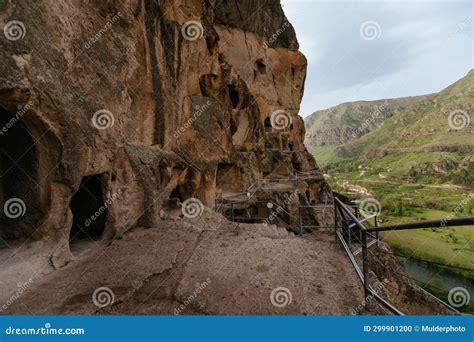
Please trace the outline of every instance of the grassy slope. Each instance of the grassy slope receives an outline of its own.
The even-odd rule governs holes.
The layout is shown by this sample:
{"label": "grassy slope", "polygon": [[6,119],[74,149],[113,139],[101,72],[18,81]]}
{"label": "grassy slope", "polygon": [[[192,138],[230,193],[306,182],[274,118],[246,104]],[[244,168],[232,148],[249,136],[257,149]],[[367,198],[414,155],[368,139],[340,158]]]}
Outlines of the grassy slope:
{"label": "grassy slope", "polygon": [[[474,137],[472,133],[472,125],[466,129],[455,131],[449,131],[448,120],[449,113],[457,108],[471,113],[474,105],[474,74],[471,70],[469,75],[437,94],[411,98],[407,101],[400,99],[388,100],[391,109],[395,114],[380,122],[375,121],[371,132],[357,139],[344,143],[332,143],[321,146],[317,141],[317,137],[312,137],[312,132],[320,131],[322,136],[336,126],[345,131],[349,125],[358,124],[364,121],[364,117],[371,116],[370,108],[383,101],[364,102],[365,114],[358,111],[351,111],[347,109],[360,106],[346,104],[324,111],[317,112],[305,120],[307,128],[306,143],[315,154],[319,163],[323,168],[337,161],[344,160],[349,161],[364,160],[366,156],[372,152],[384,149],[394,149],[403,152],[409,151],[418,152],[422,149],[434,146],[449,146],[474,145]],[[357,119],[350,119],[353,115]],[[433,130],[433,134],[426,134]]]}
{"label": "grassy slope", "polygon": [[[438,146],[454,148],[474,145],[473,122],[469,127],[459,131],[449,130],[448,119],[449,113],[456,109],[464,110],[472,116],[472,109],[474,105],[474,74],[472,70],[467,76],[437,94],[419,97],[414,102],[412,97],[405,108],[397,111],[373,127],[370,133],[346,143],[334,143],[318,147],[318,142],[308,145],[322,169],[330,176],[329,181],[335,190],[349,194],[344,182],[364,187],[382,203],[382,217],[386,224],[447,217],[455,209],[458,216],[474,213],[474,200],[466,201],[466,195],[474,193],[474,157],[472,152],[426,152],[427,148]],[[474,269],[474,228],[460,227],[451,229],[433,231],[429,229],[384,234],[383,238],[400,252],[425,259]],[[309,119],[306,123],[310,132],[325,130],[329,124],[323,113],[318,113],[316,119]],[[342,109],[332,109],[333,115],[352,115],[347,111],[348,105],[344,104]],[[348,119],[337,119],[333,124],[348,124]],[[468,277],[474,279],[474,272],[458,271]]]}
{"label": "grassy slope", "polygon": [[[321,147],[325,145],[341,144],[346,142],[342,133],[351,128],[361,127],[365,124],[372,129],[381,123],[387,117],[391,116],[425,96],[420,97],[413,97],[397,99],[392,99],[372,101],[361,101],[344,103],[334,107],[316,112],[306,118],[305,117],[306,136],[308,146],[317,147]],[[336,128],[341,131],[341,136],[337,137],[332,130]],[[352,135],[348,133],[349,138]]]}

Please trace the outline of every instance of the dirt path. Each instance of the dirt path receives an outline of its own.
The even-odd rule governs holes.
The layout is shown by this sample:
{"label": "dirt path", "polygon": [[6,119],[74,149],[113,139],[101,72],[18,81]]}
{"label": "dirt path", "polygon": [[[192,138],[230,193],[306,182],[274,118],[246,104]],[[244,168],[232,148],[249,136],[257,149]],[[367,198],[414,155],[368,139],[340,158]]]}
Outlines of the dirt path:
{"label": "dirt path", "polygon": [[[200,218],[171,221],[164,221],[162,226],[150,229],[137,228],[106,246],[99,246],[93,251],[84,254],[69,265],[45,275],[35,277],[31,285],[19,296],[11,302],[3,313],[14,314],[250,314],[348,314],[362,302],[362,289],[347,257],[343,254],[343,250],[333,242],[333,237],[324,234],[293,237],[274,226],[239,224],[226,221],[220,215],[206,211]],[[100,287],[107,287],[113,295],[113,303],[102,308],[93,303],[93,292]]]}

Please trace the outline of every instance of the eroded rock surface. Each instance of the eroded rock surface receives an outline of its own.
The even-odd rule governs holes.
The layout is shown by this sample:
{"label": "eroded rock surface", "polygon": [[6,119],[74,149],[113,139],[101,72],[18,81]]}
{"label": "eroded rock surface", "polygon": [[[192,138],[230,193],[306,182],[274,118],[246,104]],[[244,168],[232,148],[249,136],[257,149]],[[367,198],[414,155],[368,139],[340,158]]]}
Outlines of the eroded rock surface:
{"label": "eroded rock surface", "polygon": [[[29,289],[9,307],[7,313],[29,313],[69,314],[73,313],[90,314],[254,314],[347,314],[364,299],[354,272],[341,276],[340,269],[351,269],[349,261],[332,241],[332,236],[323,235],[319,238],[309,235],[303,238],[292,236],[285,230],[279,230],[275,225],[246,224],[230,222],[218,214],[206,210],[200,218],[164,221],[160,227],[148,228],[136,227],[121,238],[114,240],[107,246],[95,246],[95,251],[78,256],[76,261],[40,279],[35,280]],[[113,304],[100,308],[93,303],[93,291],[103,286],[108,287],[114,294]],[[272,304],[272,291],[278,287],[288,289],[291,297],[283,298],[281,309]]]}
{"label": "eroded rock surface", "polygon": [[[333,203],[331,192],[314,160],[303,145],[304,125],[298,114],[306,72],[306,58],[299,52],[294,30],[283,14],[279,1],[151,0],[68,2],[44,0],[0,3],[0,26],[17,26],[0,37],[1,173],[0,203],[14,199],[21,214],[2,212],[0,234],[1,292],[8,305],[1,312],[18,313],[173,313],[185,303],[185,313],[234,314],[348,314],[362,299],[362,292],[342,250],[324,235],[296,238],[287,230],[299,230],[300,220],[317,227],[328,225],[332,214],[310,209],[300,209],[300,205]],[[101,309],[91,301],[95,290],[103,286],[113,290],[114,304]],[[292,303],[281,308],[271,303],[271,291],[281,286],[292,293]],[[191,216],[198,210],[197,219],[183,218],[182,209],[192,199]],[[21,284],[29,284],[20,298],[12,296]],[[204,282],[206,286],[194,300],[188,300]]]}
{"label": "eroded rock surface", "polygon": [[[77,192],[84,188],[96,197],[113,198],[107,206],[103,236],[109,238],[122,234],[134,226],[153,227],[161,221],[160,213],[172,196],[182,202],[189,198],[196,198],[213,209],[234,193],[246,193],[253,187],[251,200],[241,210],[240,216],[248,215],[250,205],[266,210],[264,204],[255,202],[281,201],[273,189],[260,190],[267,180],[296,178],[297,173],[310,172],[310,180],[293,181],[286,193],[300,189],[300,194],[314,203],[331,200],[331,195],[311,155],[307,153],[303,145],[304,125],[298,114],[306,70],[306,60],[299,51],[294,31],[284,16],[278,1],[215,2],[211,1],[94,1],[89,3],[46,1],[29,3],[3,3],[0,15],[2,26],[14,20],[23,22],[24,36],[16,40],[1,39],[0,99],[3,124],[14,121],[13,128],[3,134],[2,199],[19,198],[26,204],[26,214],[19,220],[2,216],[1,237],[6,240],[30,238],[50,241],[58,246],[51,261],[58,267],[70,260],[69,238],[78,218],[85,221],[81,211],[95,211],[70,204],[75,195],[88,203],[87,196]],[[18,166],[10,165],[9,156],[22,162]],[[226,204],[218,207],[223,213],[230,207]]]}

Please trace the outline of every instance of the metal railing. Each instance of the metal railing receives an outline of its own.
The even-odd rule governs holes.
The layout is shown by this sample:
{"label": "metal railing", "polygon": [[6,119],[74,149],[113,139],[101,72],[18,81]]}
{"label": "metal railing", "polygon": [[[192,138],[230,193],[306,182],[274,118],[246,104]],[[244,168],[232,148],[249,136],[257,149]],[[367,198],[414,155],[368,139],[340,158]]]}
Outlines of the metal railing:
{"label": "metal railing", "polygon": [[[241,201],[225,203],[221,202],[217,204],[215,210],[231,221],[246,223],[269,223],[275,220],[279,221],[286,228],[290,228],[291,224],[281,217],[280,214],[284,214],[291,215],[284,207],[272,201],[262,201],[245,199]],[[267,216],[260,216],[257,214],[246,214],[245,210],[251,206],[257,207],[257,211],[261,211],[265,207],[267,211]],[[243,203],[247,204],[249,206],[237,207]],[[267,205],[271,204],[271,206]]]}
{"label": "metal railing", "polygon": [[[385,231],[394,231],[414,229],[433,228],[442,228],[458,226],[474,225],[474,216],[458,218],[416,222],[403,224],[378,227],[377,215],[366,218],[361,218],[356,209],[343,203],[339,198],[335,197],[334,204],[334,228],[336,242],[340,241],[348,256],[364,288],[365,305],[367,310],[370,297],[376,298],[381,304],[391,312],[397,315],[404,315],[396,307],[377,293],[371,286],[369,282],[369,264],[368,253],[369,247],[375,244],[379,241],[379,233]],[[354,252],[351,249],[351,241],[354,232],[359,233],[361,247]],[[362,271],[354,257],[362,252]],[[374,218],[374,227],[367,227],[365,223],[371,218]],[[435,298],[441,303],[448,308],[454,310],[451,306],[440,299]],[[373,240],[369,241],[370,237]]]}

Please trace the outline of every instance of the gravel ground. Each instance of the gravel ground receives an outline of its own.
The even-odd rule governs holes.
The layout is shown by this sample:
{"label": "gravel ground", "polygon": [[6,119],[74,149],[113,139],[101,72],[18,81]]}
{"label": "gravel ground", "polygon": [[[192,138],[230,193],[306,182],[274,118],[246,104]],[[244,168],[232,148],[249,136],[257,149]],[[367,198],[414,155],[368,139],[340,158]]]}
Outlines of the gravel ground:
{"label": "gravel ground", "polygon": [[[161,226],[146,229],[138,227],[109,243],[90,243],[89,249],[81,246],[82,254],[66,266],[54,271],[42,272],[36,271],[31,284],[18,296],[12,300],[14,293],[2,291],[2,300],[10,303],[2,313],[13,314],[231,314],[269,315],[279,314],[315,315],[320,314],[348,314],[363,301],[363,291],[348,259],[341,248],[333,242],[333,236],[323,233],[316,233],[302,237],[291,236],[286,230],[271,225],[231,223],[207,209],[200,218],[192,219],[166,219]],[[34,258],[20,252],[13,257],[5,258],[6,250],[2,250],[2,261],[9,260],[9,273],[2,267],[0,278],[11,284],[32,272],[24,265],[33,262]],[[22,258],[23,267],[16,266],[24,272],[15,272],[15,260]],[[101,294],[100,287],[106,287]]]}

